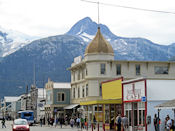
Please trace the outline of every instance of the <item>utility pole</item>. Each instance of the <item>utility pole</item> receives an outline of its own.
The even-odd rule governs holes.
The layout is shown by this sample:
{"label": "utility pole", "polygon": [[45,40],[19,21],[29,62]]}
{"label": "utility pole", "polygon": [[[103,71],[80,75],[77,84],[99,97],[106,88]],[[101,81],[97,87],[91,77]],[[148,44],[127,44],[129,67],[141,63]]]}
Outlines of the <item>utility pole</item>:
{"label": "utility pole", "polygon": [[26,87],[26,111],[28,108],[28,84]]}

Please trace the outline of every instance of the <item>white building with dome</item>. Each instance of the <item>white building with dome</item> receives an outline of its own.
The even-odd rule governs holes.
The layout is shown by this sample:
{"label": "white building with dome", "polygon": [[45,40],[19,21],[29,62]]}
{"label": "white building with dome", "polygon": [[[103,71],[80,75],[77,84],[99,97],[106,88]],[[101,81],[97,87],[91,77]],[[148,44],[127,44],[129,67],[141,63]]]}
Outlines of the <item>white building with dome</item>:
{"label": "white building with dome", "polygon": [[[75,104],[79,104],[82,102],[89,102],[98,100],[102,100],[102,95],[101,82],[121,77],[125,80],[133,79],[143,77],[150,81],[149,82],[153,81],[154,84],[151,83],[153,91],[149,90],[147,91],[151,93],[147,101],[158,104],[164,101],[170,100],[175,98],[174,92],[175,90],[175,62],[171,61],[140,61],[118,60],[114,60],[114,52],[112,47],[105,39],[101,33],[99,27],[96,35],[86,48],[83,59],[80,57],[75,58],[69,69],[71,72],[71,103]],[[153,118],[152,113],[155,113],[156,110],[152,111],[146,113],[149,115]],[[168,94],[166,94],[166,88],[170,89],[168,97],[163,97]],[[148,105],[148,108],[154,108],[155,104]],[[169,87],[161,87],[167,85]],[[160,94],[164,96],[160,96]]]}

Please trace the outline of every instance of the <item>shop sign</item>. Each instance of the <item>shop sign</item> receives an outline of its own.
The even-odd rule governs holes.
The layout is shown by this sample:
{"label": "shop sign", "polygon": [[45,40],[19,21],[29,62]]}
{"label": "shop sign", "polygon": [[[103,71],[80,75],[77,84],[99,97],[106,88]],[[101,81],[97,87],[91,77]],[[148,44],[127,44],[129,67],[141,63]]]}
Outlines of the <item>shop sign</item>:
{"label": "shop sign", "polygon": [[146,100],[145,93],[145,85],[144,81],[137,81],[139,82],[128,83],[123,85],[123,101],[126,102],[142,101],[142,96],[144,101]]}

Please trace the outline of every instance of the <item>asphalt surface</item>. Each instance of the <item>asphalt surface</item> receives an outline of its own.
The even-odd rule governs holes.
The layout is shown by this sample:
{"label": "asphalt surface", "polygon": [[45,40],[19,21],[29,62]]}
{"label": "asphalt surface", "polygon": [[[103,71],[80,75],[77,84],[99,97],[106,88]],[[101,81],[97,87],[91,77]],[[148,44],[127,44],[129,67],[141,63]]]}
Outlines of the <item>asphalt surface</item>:
{"label": "asphalt surface", "polygon": [[[76,127],[72,128],[68,125],[69,126],[63,126],[62,128],[59,126],[54,127],[56,126],[47,126],[43,125],[42,127],[39,125],[32,125],[34,126],[30,126],[30,131],[62,131],[60,130],[65,131],[87,131],[86,129],[81,130],[79,127],[79,129]],[[0,126],[0,131],[12,131],[12,123],[14,122],[10,121],[6,121],[6,128],[2,128],[2,126]],[[90,131],[91,131],[90,127],[88,131]],[[96,130],[98,129],[94,130],[93,131],[98,131]]]}

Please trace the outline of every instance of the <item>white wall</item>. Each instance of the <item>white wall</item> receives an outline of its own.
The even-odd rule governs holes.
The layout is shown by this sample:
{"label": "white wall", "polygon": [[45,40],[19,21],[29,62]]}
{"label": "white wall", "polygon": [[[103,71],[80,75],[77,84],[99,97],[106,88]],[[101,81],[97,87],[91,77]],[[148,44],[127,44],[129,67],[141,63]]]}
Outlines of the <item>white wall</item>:
{"label": "white wall", "polygon": [[175,80],[147,80],[147,100],[150,101],[155,100],[153,101],[157,100],[159,101],[162,100],[170,100],[175,99]]}

